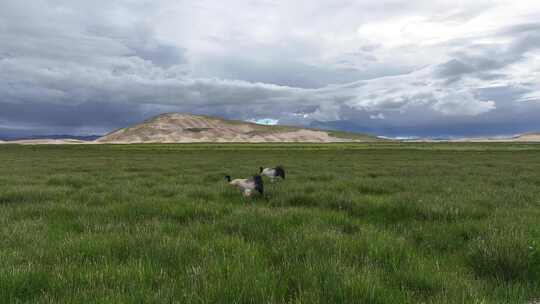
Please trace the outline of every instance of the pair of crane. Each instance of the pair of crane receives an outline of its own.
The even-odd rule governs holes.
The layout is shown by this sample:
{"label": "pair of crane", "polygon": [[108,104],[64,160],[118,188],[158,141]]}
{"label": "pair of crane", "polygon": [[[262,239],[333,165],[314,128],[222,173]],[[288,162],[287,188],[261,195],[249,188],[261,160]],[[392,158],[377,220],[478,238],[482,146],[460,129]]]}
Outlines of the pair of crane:
{"label": "pair of crane", "polygon": [[262,176],[265,176],[269,178],[272,183],[278,178],[285,179],[285,171],[282,166],[278,166],[273,168],[267,168],[259,167],[259,174],[253,176],[248,178],[242,179],[232,179],[229,175],[225,176],[226,180],[230,185],[235,187],[241,191],[244,197],[251,197],[255,193],[264,194],[264,185]]}

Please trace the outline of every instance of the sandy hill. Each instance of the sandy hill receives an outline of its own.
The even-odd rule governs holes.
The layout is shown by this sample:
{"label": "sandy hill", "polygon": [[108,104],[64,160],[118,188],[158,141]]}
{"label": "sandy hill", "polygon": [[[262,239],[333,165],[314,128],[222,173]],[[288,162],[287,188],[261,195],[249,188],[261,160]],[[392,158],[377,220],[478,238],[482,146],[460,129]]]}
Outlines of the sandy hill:
{"label": "sandy hill", "polygon": [[518,136],[514,138],[514,141],[533,142],[540,142],[540,133],[527,133]]}
{"label": "sandy hill", "polygon": [[308,142],[316,143],[335,142],[367,141],[379,140],[374,137],[359,134],[309,129],[285,126],[269,126],[241,121],[226,120],[213,117],[176,113],[170,113],[157,116],[134,126],[114,131],[96,140],[99,143],[183,143],[206,142]]}

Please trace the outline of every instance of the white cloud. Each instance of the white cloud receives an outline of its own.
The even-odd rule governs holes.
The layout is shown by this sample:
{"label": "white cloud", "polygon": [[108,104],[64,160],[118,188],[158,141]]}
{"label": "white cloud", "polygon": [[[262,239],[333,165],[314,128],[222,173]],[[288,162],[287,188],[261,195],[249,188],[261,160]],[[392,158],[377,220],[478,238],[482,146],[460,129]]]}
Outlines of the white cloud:
{"label": "white cloud", "polygon": [[491,101],[485,101],[477,100],[472,94],[464,92],[459,93],[455,93],[445,94],[439,97],[438,99],[432,106],[433,109],[442,113],[446,115],[457,115],[474,116],[488,112],[495,109],[495,102]]}

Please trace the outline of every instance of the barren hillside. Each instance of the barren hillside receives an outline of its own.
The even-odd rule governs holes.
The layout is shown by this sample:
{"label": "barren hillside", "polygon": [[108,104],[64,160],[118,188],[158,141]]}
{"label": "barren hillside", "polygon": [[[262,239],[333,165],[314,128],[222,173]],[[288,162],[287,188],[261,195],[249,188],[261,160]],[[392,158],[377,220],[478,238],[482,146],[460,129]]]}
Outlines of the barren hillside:
{"label": "barren hillside", "polygon": [[540,142],[540,133],[527,133],[518,136],[514,138],[515,141],[526,142]]}
{"label": "barren hillside", "polygon": [[306,129],[284,126],[269,126],[240,121],[226,120],[217,118],[177,113],[163,114],[131,127],[120,129],[110,133],[98,139],[97,143],[180,143],[203,142],[248,142],[252,143],[261,142],[311,142],[315,143],[334,142],[369,141],[374,141],[378,138],[359,134]]}

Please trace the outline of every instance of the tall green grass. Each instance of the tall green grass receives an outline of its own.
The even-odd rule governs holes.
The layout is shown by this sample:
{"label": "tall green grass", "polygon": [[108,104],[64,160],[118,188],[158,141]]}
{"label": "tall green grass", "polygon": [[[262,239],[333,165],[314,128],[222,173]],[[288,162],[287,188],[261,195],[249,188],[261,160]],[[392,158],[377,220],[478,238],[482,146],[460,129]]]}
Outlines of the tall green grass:
{"label": "tall green grass", "polygon": [[[0,146],[0,302],[11,303],[422,303],[530,303],[540,296],[540,146],[508,144],[370,144],[328,145],[214,145]],[[257,167],[279,165],[287,168],[287,181],[266,184],[266,196],[247,200],[224,182],[223,176],[245,177],[258,172]]]}

